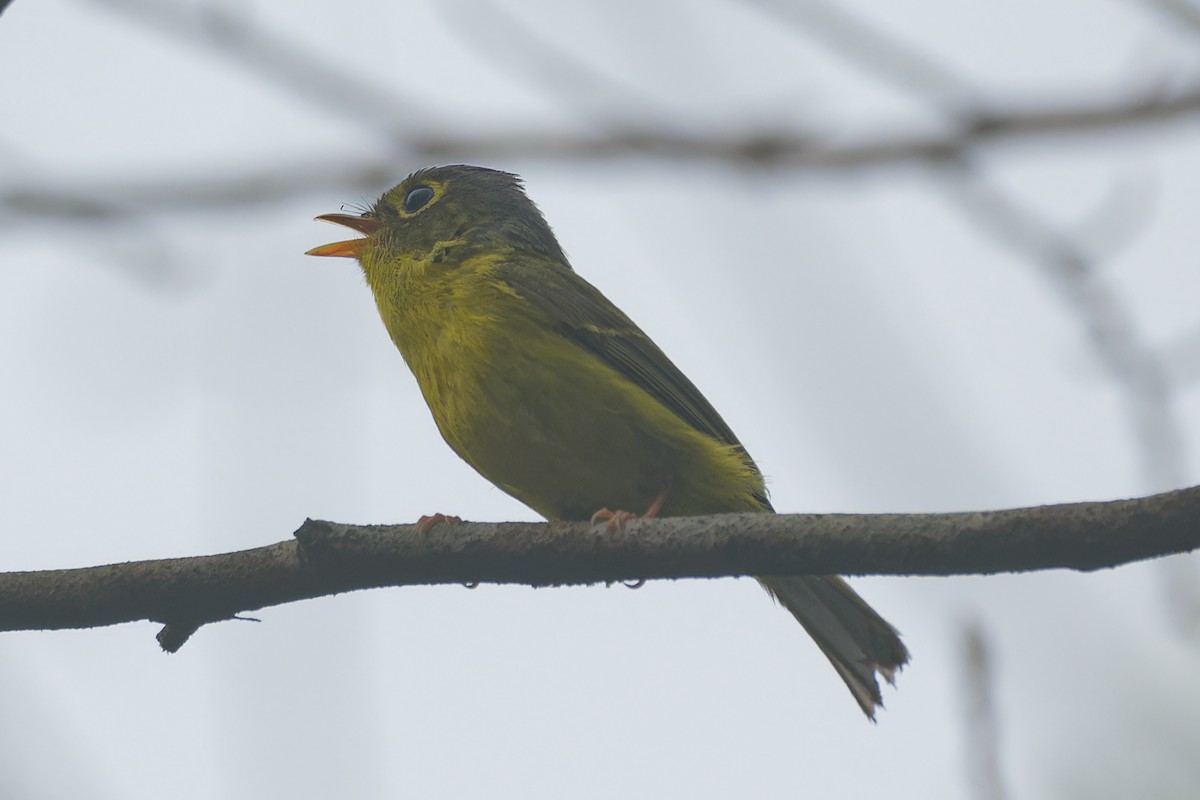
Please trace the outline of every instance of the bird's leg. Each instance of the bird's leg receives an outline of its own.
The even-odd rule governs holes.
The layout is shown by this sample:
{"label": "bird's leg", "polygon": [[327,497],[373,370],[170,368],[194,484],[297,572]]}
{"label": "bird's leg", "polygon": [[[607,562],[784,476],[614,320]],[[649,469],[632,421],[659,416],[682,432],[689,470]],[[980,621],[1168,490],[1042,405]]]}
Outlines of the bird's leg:
{"label": "bird's leg", "polygon": [[[590,519],[591,525],[600,522],[605,522],[608,529],[621,529],[624,523],[630,520],[639,518],[636,513],[622,510],[613,511],[607,508],[602,508],[593,514]],[[668,490],[664,489],[656,497],[640,518],[652,519],[657,516],[665,500]]]}
{"label": "bird's leg", "polygon": [[[417,522],[416,525],[418,532],[423,535],[427,535],[433,527],[440,523],[449,524],[454,524],[461,523],[462,519],[458,516],[446,515],[440,513],[436,513],[432,515],[422,515]],[[479,586],[479,582],[470,582],[463,584],[465,588],[474,589]]]}
{"label": "bird's leg", "polygon": [[638,517],[638,515],[632,512],[621,510],[613,511],[607,508],[602,508],[594,513],[590,519],[590,523],[594,525],[600,522],[606,523],[605,526],[608,530],[618,529],[622,529],[624,522]]}
{"label": "bird's leg", "polygon": [[457,516],[450,516],[440,513],[436,513],[432,515],[422,515],[419,519],[416,524],[418,531],[423,535],[427,535],[433,527],[439,523],[454,524],[462,522],[461,518]]}
{"label": "bird's leg", "polygon": [[656,517],[661,509],[669,489],[664,489],[654,500],[643,515],[643,518],[647,518],[652,519]]}
{"label": "bird's leg", "polygon": [[[614,529],[623,530],[624,522],[640,517],[635,513],[621,510],[613,511],[603,508],[593,514],[590,520],[593,525],[602,520],[606,523],[606,528],[610,531]],[[656,517],[660,511],[669,489],[665,489],[656,496],[641,518],[652,519]],[[622,582],[626,587],[632,589],[638,589],[645,583],[645,579],[632,582]]]}

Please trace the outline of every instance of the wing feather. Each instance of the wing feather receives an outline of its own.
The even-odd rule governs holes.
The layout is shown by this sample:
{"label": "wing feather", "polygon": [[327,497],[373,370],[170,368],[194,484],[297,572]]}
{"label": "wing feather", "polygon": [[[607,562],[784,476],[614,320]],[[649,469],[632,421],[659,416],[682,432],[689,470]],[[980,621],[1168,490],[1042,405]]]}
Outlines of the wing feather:
{"label": "wing feather", "polygon": [[[730,428],[697,388],[632,320],[613,304],[598,290],[568,267],[559,264],[531,266],[523,262],[509,262],[500,272],[500,276],[511,289],[545,314],[560,334],[588,350],[619,374],[646,392],[699,432],[742,450],[751,466],[753,462]],[[764,496],[762,501],[767,508],[771,507]]]}

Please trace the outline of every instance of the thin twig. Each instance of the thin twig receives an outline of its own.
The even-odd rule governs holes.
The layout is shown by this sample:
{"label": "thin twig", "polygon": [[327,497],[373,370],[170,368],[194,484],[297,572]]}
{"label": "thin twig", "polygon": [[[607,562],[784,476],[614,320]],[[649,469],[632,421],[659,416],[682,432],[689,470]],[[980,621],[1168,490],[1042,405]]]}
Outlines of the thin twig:
{"label": "thin twig", "polygon": [[1163,348],[1162,358],[1171,380],[1172,385],[1176,387],[1190,387],[1200,382],[1200,325],[1178,337]]}
{"label": "thin twig", "polygon": [[967,753],[969,778],[975,800],[1003,800],[1007,795],[1000,762],[1000,737],[994,697],[994,683],[991,651],[981,623],[975,620],[962,625],[962,635],[965,723],[964,743]]}
{"label": "thin twig", "polygon": [[931,102],[943,113],[955,118],[967,119],[977,116],[980,92],[957,77],[951,69],[935,61],[927,54],[906,45],[894,37],[886,35],[840,5],[814,0],[744,0],[750,6],[792,25],[797,30],[824,45],[835,55],[857,66],[874,79],[890,84],[926,102]]}
{"label": "thin twig", "polygon": [[299,97],[307,98],[325,109],[337,112],[391,138],[413,129],[417,119],[427,124],[434,117],[432,110],[396,93],[374,86],[363,78],[321,61],[312,51],[290,42],[250,23],[244,10],[236,14],[221,5],[197,4],[152,0],[93,0],[96,4],[124,13],[130,18],[176,39],[211,49],[246,67],[254,76],[269,79]]}
{"label": "thin twig", "polygon": [[947,185],[956,201],[953,206],[967,215],[999,244],[1014,251],[1039,266],[1082,320],[1096,355],[1118,385],[1124,389],[1142,459],[1142,469],[1152,491],[1179,484],[1185,475],[1182,426],[1169,401],[1170,388],[1165,369],[1156,353],[1138,336],[1133,314],[1119,294],[1107,286],[1087,255],[1070,239],[987,180],[966,159],[946,163]]}
{"label": "thin twig", "polygon": [[489,57],[496,67],[550,93],[554,102],[586,116],[590,122],[608,128],[618,119],[640,117],[654,113],[661,103],[643,92],[640,87],[590,66],[580,57],[578,47],[572,49],[556,38],[541,35],[521,21],[516,10],[497,8],[493,2],[440,2],[434,5],[437,10],[453,19],[453,30],[459,35],[470,39],[470,51],[478,56]]}
{"label": "thin twig", "polygon": [[1186,0],[1137,0],[1136,4],[1147,8],[1159,14],[1172,23],[1189,28],[1195,33],[1200,33],[1200,7]]}

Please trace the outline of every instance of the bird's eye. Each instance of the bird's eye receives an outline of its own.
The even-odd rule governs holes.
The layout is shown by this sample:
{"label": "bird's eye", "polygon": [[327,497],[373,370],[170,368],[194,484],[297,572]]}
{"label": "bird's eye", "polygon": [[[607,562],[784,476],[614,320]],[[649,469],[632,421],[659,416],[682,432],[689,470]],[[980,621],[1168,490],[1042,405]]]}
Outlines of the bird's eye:
{"label": "bird's eye", "polygon": [[434,191],[430,188],[425,186],[421,186],[411,190],[406,196],[404,202],[404,211],[408,213],[413,213],[419,210],[428,204],[434,196]]}

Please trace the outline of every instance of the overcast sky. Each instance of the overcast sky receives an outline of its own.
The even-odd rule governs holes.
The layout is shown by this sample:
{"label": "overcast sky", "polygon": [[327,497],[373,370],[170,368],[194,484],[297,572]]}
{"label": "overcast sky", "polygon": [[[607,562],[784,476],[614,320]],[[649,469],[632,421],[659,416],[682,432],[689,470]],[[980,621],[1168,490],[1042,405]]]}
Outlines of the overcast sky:
{"label": "overcast sky", "polygon": [[[534,130],[567,136],[631,124],[694,135],[793,130],[837,142],[946,129],[948,118],[889,78],[753,3],[472,3],[196,4],[361,84],[294,86],[265,38],[245,56],[207,41],[195,16],[145,16],[138,2],[15,1],[0,22],[0,227],[6,288],[0,296],[0,504],[6,523],[0,570],[46,569],[237,550],[285,540],[305,518],[401,523],[438,510],[475,520],[538,519],[465,466],[442,441],[352,261],[304,258],[303,251],[341,235],[312,216],[367,201],[424,164],[383,131],[453,130],[478,139]],[[971,789],[965,740],[963,623],[978,620],[991,648],[1002,776],[1013,797],[1194,797],[1200,782],[1199,627],[1181,626],[1168,587],[1195,585],[1196,562],[1182,558],[1089,575],[1058,573],[955,579],[858,578],[854,586],[903,633],[914,658],[871,726],[815,645],[752,581],[655,582],[640,589],[412,588],[364,592],[267,609],[260,621],[206,626],[175,656],[159,653],[150,623],[86,631],[0,635],[0,796],[16,798],[637,797],[824,797],[964,798]],[[930,512],[1126,497],[1200,482],[1199,141],[1196,116],[1119,132],[997,145],[976,154],[986,185],[1084,254],[1086,294],[972,212],[971,186],[912,163],[852,172],[759,169],[644,155],[571,164],[529,153],[486,165],[521,173],[577,269],[638,322],[703,391],[757,459],[779,511]],[[1200,35],[1135,2],[905,3],[841,5],[946,69],[939,100],[1047,105],[1197,84]],[[1085,310],[1099,296],[1170,379],[1153,425],[1104,363]],[[145,204],[160,187],[228,184],[282,171],[313,187],[265,204]],[[70,220],[19,198],[30,189],[117,204],[130,213]],[[346,177],[363,164],[395,165],[369,189]]]}

